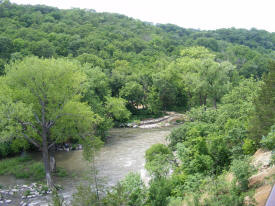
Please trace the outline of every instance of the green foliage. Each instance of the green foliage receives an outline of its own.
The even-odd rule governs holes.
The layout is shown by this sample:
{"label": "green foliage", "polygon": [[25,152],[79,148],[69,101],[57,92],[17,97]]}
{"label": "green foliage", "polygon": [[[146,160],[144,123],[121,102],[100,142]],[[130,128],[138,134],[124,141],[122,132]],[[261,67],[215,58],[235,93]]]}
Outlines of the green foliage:
{"label": "green foliage", "polygon": [[263,147],[267,149],[271,150],[275,149],[275,125],[273,125],[272,127],[271,125],[271,129],[270,132],[266,135],[268,136],[263,136],[261,142],[260,142],[262,146]]}
{"label": "green foliage", "polygon": [[192,107],[187,113],[188,117],[193,121],[197,121],[209,123],[214,123],[216,121],[217,115],[217,110],[210,108],[205,109],[207,108],[200,106],[202,107]]}
{"label": "green foliage", "polygon": [[[221,205],[230,206],[240,206],[244,205],[244,200],[245,196],[251,196],[251,195],[244,193],[241,192],[238,187],[237,187],[233,184],[229,182],[227,182],[224,176],[219,176],[218,178],[208,185],[207,186],[206,191],[208,191],[208,197],[206,197],[202,202],[204,203],[201,205],[210,205],[217,206]],[[250,205],[252,204],[247,204]]]}
{"label": "green foliage", "polygon": [[23,156],[25,157],[17,157],[8,159],[4,159],[0,161],[0,174],[3,175],[13,175],[17,178],[30,178],[35,180],[39,180],[43,179],[44,175],[44,168],[42,163],[34,161],[28,156]]}
{"label": "green foliage", "polygon": [[11,148],[11,142],[1,142],[0,145],[0,158],[6,157],[11,154],[13,154],[13,152]]}
{"label": "green foliage", "polygon": [[109,97],[107,97],[106,102],[106,108],[110,116],[115,120],[120,122],[124,122],[128,120],[129,119],[131,114],[127,109],[125,106],[126,102],[127,101],[121,98]]}
{"label": "green foliage", "polygon": [[146,162],[145,167],[153,177],[158,178],[167,176],[171,167],[171,162],[173,157],[172,153],[168,147],[162,144],[153,144],[147,151],[146,149],[145,158]]}
{"label": "green foliage", "polygon": [[227,141],[225,140],[224,136],[218,135],[210,135],[209,134],[207,147],[209,156],[211,156],[213,162],[213,166],[211,169],[213,174],[219,174],[226,168],[227,168],[231,161],[231,155],[230,151],[228,147]]}
{"label": "green foliage", "polygon": [[63,206],[64,204],[64,199],[59,195],[57,190],[55,188],[52,192],[52,204],[50,205],[55,206]]}
{"label": "green foliage", "polygon": [[249,178],[255,171],[255,168],[251,165],[251,161],[247,158],[243,159],[235,159],[232,161],[231,170],[233,173],[240,187],[241,191],[245,192],[246,191],[248,190]]}
{"label": "green foliage", "polygon": [[63,168],[57,167],[54,175],[58,177],[67,177],[68,175],[67,171]]}
{"label": "green foliage", "polygon": [[125,191],[121,184],[118,183],[114,188],[114,191],[107,193],[107,195],[105,199],[104,200],[104,204],[108,206],[114,206],[127,205],[128,200],[127,197],[127,191]]}
{"label": "green foliage", "polygon": [[169,179],[159,178],[160,179],[156,179],[150,182],[150,184],[148,196],[148,204],[154,206],[160,206],[167,205],[169,202],[169,197],[171,193],[172,189],[172,185],[170,180]]}
{"label": "green foliage", "polygon": [[[23,179],[28,178],[26,179],[41,180],[44,178],[44,174],[45,172],[44,167],[42,163],[34,160],[29,156],[27,155],[23,155],[25,156],[2,159],[0,162],[0,175],[12,175],[16,177],[16,178]],[[54,173],[55,176],[60,177],[67,177],[68,175],[67,171],[62,168],[57,167],[56,173]]]}
{"label": "green foliage", "polygon": [[[206,142],[203,138],[199,137],[195,138],[191,141],[185,143],[181,143],[177,144],[177,155],[180,160],[182,164],[181,163],[182,170],[183,170],[188,174],[199,172],[207,172],[211,169],[212,169],[214,163],[212,159],[208,154],[207,151]],[[194,145],[194,147],[192,146],[190,145]]]}
{"label": "green foliage", "polygon": [[243,151],[245,155],[252,155],[254,154],[256,150],[256,146],[253,140],[249,139],[245,139],[244,142],[243,146],[242,147]]}
{"label": "green foliage", "polygon": [[92,187],[88,184],[84,185],[81,185],[77,187],[77,192],[73,194],[73,199],[71,203],[72,206],[98,206],[102,205],[100,199],[99,201],[96,193]]}
{"label": "green foliage", "polygon": [[[196,188],[195,190],[185,190],[186,194],[182,200],[181,205],[200,206],[208,206],[212,205],[217,206],[223,205],[228,206],[232,205],[235,206],[241,206],[245,204],[250,205],[250,206],[254,205],[253,198],[253,192],[242,192],[238,184],[234,181],[228,181],[228,172],[215,177],[205,177]],[[245,200],[245,197],[247,200],[249,196],[249,201]]]}
{"label": "green foliage", "polygon": [[173,184],[171,193],[173,197],[182,197],[184,193],[184,185],[186,185],[187,175],[178,168],[176,168],[176,169],[173,173],[171,178],[172,186]]}
{"label": "green foliage", "polygon": [[147,200],[147,189],[144,184],[139,174],[131,173],[129,173],[118,185],[113,188],[112,187],[112,191],[108,193],[104,200],[105,205],[118,205],[137,206],[144,206]]}
{"label": "green foliage", "polygon": [[27,141],[39,149],[43,154],[43,161],[48,185],[52,187],[53,183],[50,172],[48,152],[48,145],[65,142],[70,139],[92,139],[94,136],[94,131],[97,125],[102,122],[102,118],[95,114],[86,103],[80,101],[81,97],[80,95],[84,90],[83,86],[87,76],[81,71],[79,62],[62,59],[40,59],[36,57],[28,57],[21,61],[17,61],[11,64],[6,67],[6,75],[1,78],[0,85],[0,129],[1,141],[10,141],[16,137],[21,142]]}
{"label": "green foliage", "polygon": [[[202,31],[191,29],[184,29],[171,24],[154,26],[147,23],[132,19],[122,15],[103,13],[78,9],[62,10],[45,6],[23,6],[10,3],[1,3],[0,8],[2,21],[0,21],[1,28],[0,35],[0,74],[4,73],[3,69],[5,64],[19,60],[26,56],[34,55],[47,58],[52,57],[61,57],[76,58],[82,65],[89,64],[91,68],[99,67],[104,76],[101,82],[102,73],[95,71],[88,75],[92,82],[99,83],[97,87],[92,87],[83,95],[93,109],[105,114],[100,116],[107,120],[104,109],[105,101],[102,95],[112,91],[111,97],[121,96],[127,100],[127,105],[132,113],[137,113],[135,107],[141,104],[152,113],[157,114],[164,110],[179,107],[186,109],[187,105],[202,105],[219,103],[220,99],[230,88],[231,83],[235,84],[236,77],[238,72],[247,77],[253,75],[260,77],[267,69],[267,62],[274,57],[273,34],[264,31],[228,29],[213,31]],[[232,64],[237,65],[236,69],[229,63],[223,60],[229,60]],[[253,39],[253,44],[249,43],[249,39]]]}
{"label": "green foliage", "polygon": [[[14,117],[7,122],[2,122],[1,126],[5,126],[2,124],[9,124],[13,121],[14,130],[10,128],[9,132],[2,136],[7,138],[19,128],[23,129],[27,135],[34,136],[35,140],[40,141],[35,128],[39,126],[36,117],[41,118],[41,102],[47,101],[47,118],[51,119],[55,122],[55,126],[51,131],[51,139],[60,142],[64,141],[71,136],[77,137],[77,132],[84,128],[90,127],[90,123],[95,120],[95,116],[89,109],[86,104],[79,102],[78,93],[82,90],[81,83],[85,80],[85,76],[80,72],[79,65],[74,62],[70,62],[66,60],[56,60],[52,59],[48,60],[42,60],[35,58],[28,58],[23,61],[13,64],[7,67],[7,74],[3,80],[7,86],[11,89],[10,93],[4,93],[8,90],[1,90],[5,96],[10,96],[1,100],[1,111],[7,111],[0,114],[5,115],[10,110],[6,107],[14,107],[18,111],[13,113]],[[20,118],[22,122],[29,122],[33,127],[29,126],[25,129],[15,120]],[[76,131],[72,125],[78,123],[78,130]],[[82,115],[85,115],[87,122],[83,122]],[[22,133],[17,133],[16,137],[23,137]],[[14,102],[19,99],[21,102]],[[9,100],[9,104],[4,104]]]}
{"label": "green foliage", "polygon": [[159,96],[156,88],[155,87],[151,87],[149,92],[148,95],[147,103],[148,105],[148,109],[151,113],[156,114],[160,113],[162,105],[161,104]]}
{"label": "green foliage", "polygon": [[146,202],[147,194],[146,188],[139,174],[129,173],[121,183],[122,186],[126,192],[128,192],[128,201],[127,205],[138,206],[142,206]]}
{"label": "green foliage", "polygon": [[238,70],[240,74],[246,77],[254,76],[255,77],[261,77],[264,73],[268,71],[268,59],[265,55],[261,55],[259,52],[249,48],[249,47],[241,45],[236,45],[234,46],[229,46],[226,50],[225,54],[225,58],[236,65]]}
{"label": "green foliage", "polygon": [[[60,143],[70,141],[80,141],[84,147],[84,155],[86,159],[93,160],[95,150],[101,146],[106,132],[113,124],[128,121],[132,113],[136,119],[152,115],[161,115],[163,110],[190,109],[188,113],[191,122],[186,122],[168,136],[169,148],[161,144],[152,146],[146,153],[146,168],[154,178],[150,181],[148,201],[144,203],[147,198],[146,190],[139,176],[131,174],[114,189],[102,203],[95,190],[90,187],[81,186],[77,192],[74,204],[83,205],[143,205],[177,205],[191,191],[194,205],[242,205],[248,177],[244,170],[250,170],[248,166],[237,159],[255,151],[261,141],[262,146],[270,149],[274,148],[274,136],[270,128],[274,123],[274,62],[269,65],[269,74],[264,77],[264,84],[258,80],[268,69],[268,62],[275,57],[274,50],[274,33],[254,29],[248,30],[231,28],[212,31],[202,31],[191,29],[185,29],[169,24],[156,26],[118,14],[98,13],[92,10],[71,9],[63,10],[45,6],[22,6],[0,0],[0,75],[7,74],[0,78],[0,158],[16,154],[24,150],[31,149],[29,143],[41,145],[42,141],[41,135],[42,101],[46,106],[46,122],[54,125],[49,130],[48,143]],[[239,174],[237,178],[239,185],[222,185],[222,177],[216,177],[229,167],[232,160],[232,171]],[[210,189],[204,203],[200,199],[200,187],[208,180],[207,175],[212,175],[213,184],[207,184]],[[38,164],[28,164],[36,177],[42,172],[42,166]],[[0,173],[4,170],[11,174],[16,170],[26,171],[21,164],[15,161],[18,166],[12,172],[2,165]],[[33,55],[45,58],[67,57],[60,59],[39,59]],[[60,169],[56,173],[61,176],[66,175],[64,170]],[[177,155],[177,161],[174,160],[171,150]],[[173,173],[170,178],[168,174],[173,166]],[[22,172],[23,177],[29,175]],[[207,108],[212,105],[215,109]]]}
{"label": "green foliage", "polygon": [[258,95],[254,102],[254,104],[255,108],[251,118],[249,127],[250,137],[254,139],[256,143],[259,143],[262,136],[266,136],[270,130],[270,128],[275,122],[275,112],[274,108],[275,104],[274,100],[275,98],[275,89],[274,91],[275,83],[275,62],[271,62],[269,66],[269,73],[264,78],[264,82]]}
{"label": "green foliage", "polygon": [[230,89],[231,85],[230,78],[231,74],[234,70],[234,66],[228,62],[224,62],[220,63],[215,61],[215,55],[205,48],[199,47],[189,47],[181,51],[182,57],[177,59],[176,61],[171,64],[171,68],[176,68],[181,71],[181,75],[183,80],[186,87],[186,91],[189,96],[190,100],[190,106],[197,105],[206,105],[208,104],[207,100],[210,98],[215,108],[217,107],[217,102],[219,102],[222,96]]}
{"label": "green foliage", "polygon": [[206,137],[213,129],[210,124],[203,122],[185,122],[183,125],[173,130],[169,136],[168,135],[167,139],[169,142],[169,146],[174,150],[177,143],[179,143],[187,141],[197,137]]}
{"label": "green foliage", "polygon": [[256,149],[256,145],[253,140],[248,138],[248,132],[247,128],[249,115],[253,107],[252,106],[253,96],[255,96],[261,83],[251,79],[241,80],[239,85],[234,87],[230,92],[223,97],[221,101],[222,103],[216,110],[203,107],[193,108],[187,113],[189,117],[193,122],[186,122],[181,126],[173,130],[167,138],[169,142],[169,147],[176,152],[178,160],[180,160],[179,170],[183,171],[187,174],[201,173],[205,175],[213,175],[221,174],[223,170],[228,169],[232,159],[239,158],[246,154],[252,154]]}
{"label": "green foliage", "polygon": [[175,198],[173,197],[169,199],[169,201],[168,206],[181,206],[182,204],[182,198]]}
{"label": "green foliage", "polygon": [[184,87],[179,72],[175,69],[171,67],[168,66],[168,68],[157,73],[152,75],[153,85],[153,92],[155,88],[155,90],[158,94],[158,98],[156,99],[160,102],[161,108],[165,110],[170,109],[174,106],[185,106],[186,102]]}
{"label": "green foliage", "polygon": [[128,82],[121,88],[120,93],[119,91],[121,97],[128,101],[128,104],[130,104],[130,108],[133,110],[143,103],[144,91],[142,85],[136,82],[132,81],[130,82]]}

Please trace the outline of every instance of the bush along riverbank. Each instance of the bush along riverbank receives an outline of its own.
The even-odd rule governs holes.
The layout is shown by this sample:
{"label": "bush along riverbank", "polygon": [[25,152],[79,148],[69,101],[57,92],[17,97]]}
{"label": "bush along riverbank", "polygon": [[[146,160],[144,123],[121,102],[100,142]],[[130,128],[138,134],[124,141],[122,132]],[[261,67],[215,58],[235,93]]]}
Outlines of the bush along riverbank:
{"label": "bush along riverbank", "polygon": [[[19,157],[15,157],[3,159],[0,162],[0,175],[11,175],[15,177],[16,178],[26,179],[30,179],[35,181],[39,181],[44,179],[44,173],[45,173],[43,164],[39,161],[33,160],[30,155],[26,155]],[[67,172],[62,168],[57,168],[55,173],[54,174],[55,176],[60,177],[64,177],[68,176]]]}

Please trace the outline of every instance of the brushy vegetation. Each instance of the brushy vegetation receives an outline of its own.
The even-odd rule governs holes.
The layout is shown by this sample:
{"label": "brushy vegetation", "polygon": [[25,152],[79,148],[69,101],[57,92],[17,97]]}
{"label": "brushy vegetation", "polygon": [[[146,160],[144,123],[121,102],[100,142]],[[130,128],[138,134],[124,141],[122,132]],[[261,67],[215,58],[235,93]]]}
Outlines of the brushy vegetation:
{"label": "brushy vegetation", "polygon": [[[108,129],[132,121],[138,122],[144,117],[157,117],[170,110],[186,112],[190,120],[174,130],[167,138],[169,145],[157,144],[148,149],[145,155],[147,169],[151,177],[147,188],[138,174],[131,174],[110,190],[106,191],[95,183],[98,177],[93,173],[95,188],[88,185],[79,186],[74,198],[73,205],[145,205],[151,206],[180,205],[186,202],[190,205],[213,206],[217,205],[239,206],[244,205],[244,197],[249,195],[248,180],[253,171],[246,158],[261,147],[274,151],[275,97],[275,42],[274,33],[253,29],[249,30],[237,29],[222,29],[214,31],[202,31],[191,29],[185,29],[169,24],[156,26],[118,14],[98,13],[92,10],[75,9],[65,10],[44,6],[22,6],[0,0],[0,159],[27,150],[32,150],[34,145],[39,148],[41,142],[49,144],[80,141],[83,145],[85,158],[93,162],[94,150],[100,146]],[[34,178],[41,179],[44,175],[44,169],[41,163],[33,161],[27,157],[18,157],[11,159],[3,159],[0,163],[0,174],[10,174],[20,178]],[[231,171],[234,175],[233,181],[226,181],[226,171]],[[65,170],[59,169],[56,174],[60,176],[66,176]],[[54,195],[55,204],[60,205],[58,194]],[[50,158],[45,158],[45,169],[49,171],[47,162]],[[47,138],[42,138],[41,130]]]}
{"label": "brushy vegetation", "polygon": [[40,180],[44,178],[44,168],[42,163],[41,162],[33,161],[29,156],[25,156],[23,157],[16,157],[12,158],[4,159],[0,161],[0,174],[3,175],[12,175],[16,177],[17,178],[33,178],[37,180]]}
{"label": "brushy vegetation", "polygon": [[[44,167],[42,162],[33,160],[30,156],[26,155],[25,155],[21,157],[16,157],[4,159],[3,158],[0,162],[0,175],[12,175],[16,177],[17,178],[26,178],[36,180],[43,180],[45,176],[45,172]],[[68,173],[62,168],[57,168],[57,172],[56,170],[55,176],[62,177],[67,177]]]}

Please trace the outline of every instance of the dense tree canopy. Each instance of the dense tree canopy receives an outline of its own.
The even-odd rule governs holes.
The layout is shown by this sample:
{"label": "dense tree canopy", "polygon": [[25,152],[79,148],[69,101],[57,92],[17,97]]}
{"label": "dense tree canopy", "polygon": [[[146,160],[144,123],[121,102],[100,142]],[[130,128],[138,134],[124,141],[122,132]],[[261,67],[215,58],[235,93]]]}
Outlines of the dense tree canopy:
{"label": "dense tree canopy", "polygon": [[[46,175],[47,183],[52,186],[50,158],[54,155],[50,151],[55,145],[70,142],[83,143],[84,155],[89,156],[106,136],[106,131],[113,126],[122,126],[133,120],[161,115],[168,111],[178,111],[187,113],[184,124],[175,128],[167,138],[169,145],[157,144],[148,149],[145,155],[146,162],[145,167],[152,177],[147,188],[138,174],[131,174],[104,196],[104,205],[182,205],[182,200],[191,196],[196,204],[207,205],[243,205],[248,187],[248,177],[253,173],[246,155],[251,155],[261,146],[268,149],[274,149],[274,90],[275,33],[254,29],[220,29],[212,31],[202,31],[194,29],[186,29],[170,24],[159,24],[155,25],[118,14],[100,13],[91,10],[75,9],[63,10],[46,6],[17,5],[9,2],[0,0],[0,158],[35,147],[42,152]],[[99,194],[95,195],[89,186],[78,191],[77,205],[81,205],[81,201],[99,200]],[[224,171],[230,170],[236,175],[232,184],[224,184]],[[209,187],[210,192],[206,189],[204,202],[199,198],[201,189]]]}
{"label": "dense tree canopy", "polygon": [[31,57],[12,64],[6,68],[6,75],[1,78],[0,112],[1,118],[0,124],[1,132],[1,141],[8,141],[15,138],[22,138],[28,141],[42,151],[48,185],[52,186],[48,151],[54,144],[63,142],[71,138],[75,138],[84,139],[88,136],[93,137],[95,125],[100,123],[100,118],[93,112],[87,104],[80,102],[80,96],[86,77],[80,70],[80,65],[76,62],[61,59],[57,60],[53,59],[47,59],[43,60],[36,57]]}

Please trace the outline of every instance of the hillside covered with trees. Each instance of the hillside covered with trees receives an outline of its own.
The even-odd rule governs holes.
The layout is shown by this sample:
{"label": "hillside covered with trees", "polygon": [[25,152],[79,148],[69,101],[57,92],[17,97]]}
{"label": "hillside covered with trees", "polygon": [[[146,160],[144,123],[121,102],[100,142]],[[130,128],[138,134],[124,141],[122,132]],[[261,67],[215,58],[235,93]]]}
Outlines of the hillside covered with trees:
{"label": "hillside covered with trees", "polygon": [[[66,10],[40,5],[34,6],[13,4],[6,0],[0,0],[0,159],[16,155],[24,151],[42,151],[48,187],[53,187],[50,160],[54,146],[69,142],[83,144],[85,158],[92,161],[94,150],[98,149],[106,139],[106,133],[110,128],[125,125],[129,122],[151,117],[160,117],[167,111],[176,111],[187,114],[188,119],[182,125],[173,130],[167,138],[169,145],[155,144],[145,153],[146,163],[145,167],[151,176],[150,184],[146,187],[138,174],[131,174],[124,180],[101,197],[98,192],[86,186],[75,195],[78,202],[83,199],[83,205],[152,205],[156,206],[189,204],[186,205],[244,205],[245,197],[252,196],[248,184],[248,177],[254,173],[249,163],[249,158],[258,148],[275,149],[274,129],[275,121],[275,33],[254,29],[249,30],[232,28],[209,31],[186,29],[170,24],[155,24],[141,21],[118,14],[100,13],[93,10],[74,9]],[[226,171],[231,171],[236,177],[231,185],[223,185]],[[203,199],[199,194],[207,194]]]}

